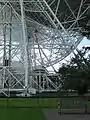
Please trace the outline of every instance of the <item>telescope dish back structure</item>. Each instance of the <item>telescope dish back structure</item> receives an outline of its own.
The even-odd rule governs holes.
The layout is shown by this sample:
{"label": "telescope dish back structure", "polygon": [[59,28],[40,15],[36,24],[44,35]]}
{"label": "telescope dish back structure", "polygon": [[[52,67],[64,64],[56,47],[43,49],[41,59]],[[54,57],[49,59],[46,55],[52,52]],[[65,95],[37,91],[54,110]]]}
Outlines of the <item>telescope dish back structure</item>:
{"label": "telescope dish back structure", "polygon": [[[81,28],[86,25],[89,21],[90,4],[90,0],[74,0],[76,1],[70,0],[25,0],[0,0],[0,67],[0,88],[1,92],[0,93],[1,95],[10,96],[13,92],[18,94],[23,92],[24,95],[29,95],[35,93],[35,91],[58,90],[60,86],[60,80],[59,76],[55,74],[56,75],[50,74],[47,70],[48,67],[53,67],[51,68],[55,71],[54,65],[61,61],[62,60],[70,54],[77,46],[81,41],[83,37],[80,32]],[[53,75],[55,79],[51,79]]]}

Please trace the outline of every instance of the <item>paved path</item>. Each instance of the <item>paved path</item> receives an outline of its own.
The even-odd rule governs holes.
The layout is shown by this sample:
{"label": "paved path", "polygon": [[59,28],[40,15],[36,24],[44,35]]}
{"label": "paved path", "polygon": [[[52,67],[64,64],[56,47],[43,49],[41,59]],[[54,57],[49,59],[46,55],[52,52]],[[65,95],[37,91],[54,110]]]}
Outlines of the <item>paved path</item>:
{"label": "paved path", "polygon": [[57,110],[55,109],[44,109],[43,111],[46,118],[46,120],[90,120],[90,114],[62,114],[61,116],[59,115]]}

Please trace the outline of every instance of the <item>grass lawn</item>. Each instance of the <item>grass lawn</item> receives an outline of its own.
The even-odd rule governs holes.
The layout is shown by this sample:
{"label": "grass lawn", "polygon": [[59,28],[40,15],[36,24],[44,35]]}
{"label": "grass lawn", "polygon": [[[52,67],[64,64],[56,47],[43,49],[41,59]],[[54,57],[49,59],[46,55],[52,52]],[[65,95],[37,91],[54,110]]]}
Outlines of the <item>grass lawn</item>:
{"label": "grass lawn", "polygon": [[44,113],[43,115],[42,109],[38,108],[0,108],[0,120],[45,120]]}
{"label": "grass lawn", "polygon": [[[8,105],[9,109],[10,107],[14,108],[12,107],[16,107],[19,108],[17,107],[21,108],[19,107],[24,108],[55,108],[59,107],[57,105],[58,101],[60,101],[60,99],[58,98],[9,98],[8,100],[5,98],[0,98],[0,108],[3,107],[1,108],[6,108]],[[82,99],[78,98],[61,98],[62,102],[62,108],[71,108],[78,107],[82,106],[86,103],[89,108],[90,108],[90,103],[89,101],[85,101],[85,100],[81,98]]]}
{"label": "grass lawn", "polygon": [[[0,98],[0,120],[45,120],[45,117],[42,110],[44,108],[56,108],[58,107],[57,104],[60,99],[60,98],[9,98],[10,99],[4,98]],[[83,103],[87,103],[88,108],[90,108],[90,101],[85,101],[82,99],[74,98],[70,99],[72,98],[62,98],[61,97],[62,101],[62,105],[63,107],[61,108],[75,108],[75,107],[77,108],[83,105],[85,104]]]}
{"label": "grass lawn", "polygon": [[10,107],[35,107],[39,108],[37,107],[44,108],[56,108],[57,107],[57,103],[59,99],[57,98],[9,98],[8,100],[5,98],[0,98],[0,107],[6,107],[8,103],[9,108]]}
{"label": "grass lawn", "polygon": [[32,99],[33,98],[8,98],[10,99],[4,98],[0,98],[0,120],[45,120],[45,117],[43,113],[42,109],[47,107],[50,108],[56,108],[57,106],[57,104],[58,98],[38,98],[40,99],[36,98]]}

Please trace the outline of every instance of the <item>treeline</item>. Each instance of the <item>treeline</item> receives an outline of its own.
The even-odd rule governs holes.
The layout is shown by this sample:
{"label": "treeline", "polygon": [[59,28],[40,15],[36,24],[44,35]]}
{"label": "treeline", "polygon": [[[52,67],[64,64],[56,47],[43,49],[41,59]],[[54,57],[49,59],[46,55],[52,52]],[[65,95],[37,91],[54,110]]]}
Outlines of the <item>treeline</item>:
{"label": "treeline", "polygon": [[89,53],[90,47],[84,47],[80,50],[75,50],[77,51],[73,53],[74,55],[75,56],[71,58],[70,63],[71,64],[63,64],[61,68],[60,66],[58,73],[61,79],[60,83],[61,81],[61,84],[62,88],[60,89],[67,90],[65,91],[72,89],[70,90],[75,90],[79,93],[77,94],[83,94],[88,92],[88,89],[90,89],[90,57]]}

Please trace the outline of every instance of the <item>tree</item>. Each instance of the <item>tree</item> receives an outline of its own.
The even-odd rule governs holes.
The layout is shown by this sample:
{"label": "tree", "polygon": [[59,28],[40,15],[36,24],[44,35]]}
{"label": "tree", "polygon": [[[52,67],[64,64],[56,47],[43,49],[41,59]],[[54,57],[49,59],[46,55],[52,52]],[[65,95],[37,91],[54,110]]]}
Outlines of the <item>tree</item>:
{"label": "tree", "polygon": [[60,76],[62,80],[62,89],[68,90],[69,89],[77,90],[78,94],[83,94],[87,92],[88,88],[89,86],[90,88],[90,60],[89,60],[86,58],[85,57],[87,50],[86,48],[83,48],[83,50],[77,50],[77,55],[75,52],[74,54],[74,58],[73,56],[69,65],[64,65],[58,69],[60,70],[58,71]]}
{"label": "tree", "polygon": [[79,95],[83,95],[88,92],[88,89],[87,84],[83,79],[82,81],[78,81],[77,91]]}

